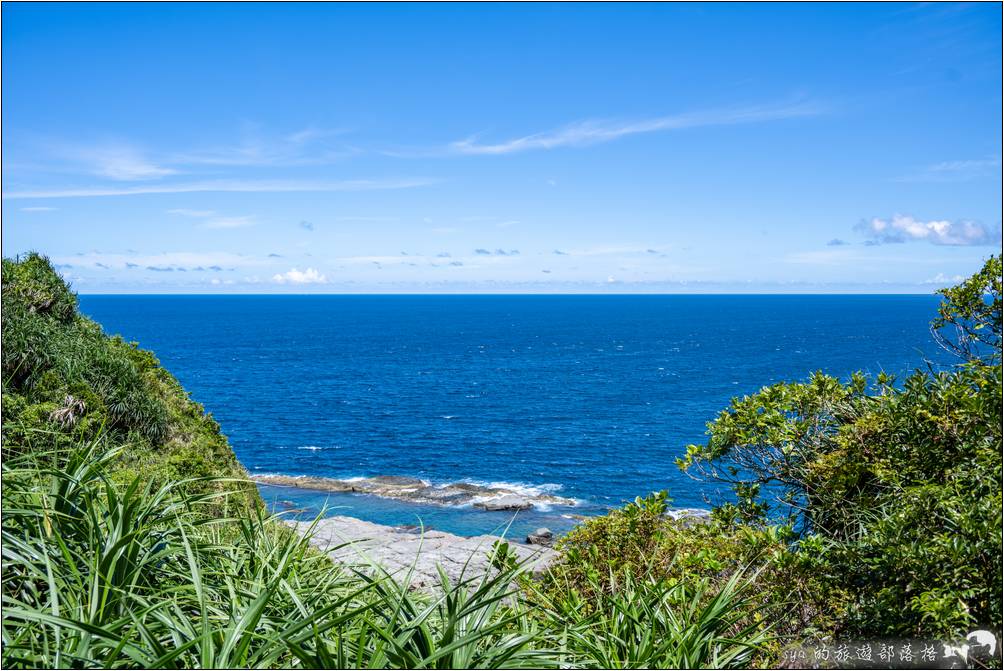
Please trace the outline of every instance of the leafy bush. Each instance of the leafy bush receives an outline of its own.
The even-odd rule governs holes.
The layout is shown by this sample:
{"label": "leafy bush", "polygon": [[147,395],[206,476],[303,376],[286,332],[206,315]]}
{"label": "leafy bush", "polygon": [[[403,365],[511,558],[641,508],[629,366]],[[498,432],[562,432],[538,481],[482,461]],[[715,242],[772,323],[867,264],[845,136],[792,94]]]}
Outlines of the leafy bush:
{"label": "leafy bush", "polygon": [[260,513],[235,519],[214,518],[205,507],[229,495],[223,492],[195,495],[181,483],[159,486],[136,480],[122,486],[106,475],[119,456],[98,441],[58,453],[14,457],[3,464],[3,648],[0,658],[4,668],[123,667],[176,668],[481,668],[590,668],[745,664],[767,642],[767,628],[761,621],[743,622],[739,615],[752,609],[745,579],[738,575],[709,599],[703,584],[683,585],[631,577],[586,618],[571,599],[550,610],[539,607],[516,589],[516,584],[533,585],[520,566],[501,560],[502,570],[451,584],[444,574],[436,592],[414,592],[386,575],[349,572],[310,547],[309,540]]}
{"label": "leafy bush", "polygon": [[[2,424],[4,456],[67,450],[81,441],[92,441],[102,434],[110,446],[129,445],[120,451],[112,473],[125,483],[138,475],[162,484],[186,479],[194,490],[207,487],[204,481],[191,480],[197,476],[224,476],[246,480],[244,473],[215,422],[193,403],[175,379],[160,366],[156,357],[119,337],[107,337],[98,325],[77,312],[77,298],[45,257],[32,253],[19,260],[4,259],[2,283],[4,342],[2,354],[3,385]],[[248,504],[257,504],[253,486],[248,481],[244,487]]]}
{"label": "leafy bush", "polygon": [[1001,476],[1002,412],[1001,345],[1001,258],[993,257],[980,273],[956,288],[943,290],[944,301],[932,326],[941,343],[965,359],[951,371],[917,371],[900,383],[885,375],[870,384],[858,373],[845,383],[817,372],[807,383],[779,383],[737,400],[710,425],[708,443],[690,446],[680,464],[682,469],[734,485],[739,503],[723,506],[721,513],[735,524],[764,525],[768,509],[787,514],[787,521],[802,537],[793,548],[793,560],[805,574],[824,577],[819,587],[832,595],[836,634],[848,636],[957,637],[978,626],[1001,627],[1002,602]]}

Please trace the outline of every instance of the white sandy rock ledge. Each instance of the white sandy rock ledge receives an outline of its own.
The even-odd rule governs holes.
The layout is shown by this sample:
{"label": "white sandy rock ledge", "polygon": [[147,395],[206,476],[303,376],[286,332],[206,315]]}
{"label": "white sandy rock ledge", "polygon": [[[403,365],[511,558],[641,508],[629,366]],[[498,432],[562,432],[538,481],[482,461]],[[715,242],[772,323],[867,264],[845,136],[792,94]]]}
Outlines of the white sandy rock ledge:
{"label": "white sandy rock ledge", "polygon": [[[434,530],[421,530],[408,527],[390,527],[344,516],[332,516],[315,522],[287,521],[289,525],[304,534],[315,524],[310,541],[315,547],[327,552],[335,561],[373,573],[378,566],[397,579],[404,580],[410,574],[410,586],[416,588],[434,588],[441,584],[437,565],[442,568],[453,584],[462,579],[481,578],[490,568],[490,557],[494,544],[501,537],[489,535],[465,537]],[[518,561],[525,561],[529,570],[538,574],[557,556],[557,552],[550,548],[519,543],[504,538]]]}

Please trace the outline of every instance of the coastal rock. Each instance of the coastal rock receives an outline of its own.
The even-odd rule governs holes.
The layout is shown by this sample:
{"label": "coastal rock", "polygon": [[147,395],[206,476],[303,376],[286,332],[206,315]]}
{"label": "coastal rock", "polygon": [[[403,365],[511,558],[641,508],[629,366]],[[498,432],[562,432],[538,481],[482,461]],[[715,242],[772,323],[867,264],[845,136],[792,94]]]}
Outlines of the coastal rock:
{"label": "coastal rock", "polygon": [[526,543],[529,545],[537,545],[550,547],[554,541],[554,534],[548,528],[538,528],[537,530],[526,537]]}
{"label": "coastal rock", "polygon": [[[412,588],[435,590],[440,583],[438,567],[442,568],[452,583],[465,579],[478,578],[493,569],[490,561],[494,545],[501,538],[489,535],[464,537],[439,531],[385,526],[349,517],[335,516],[312,522],[286,521],[292,527],[304,535],[316,524],[309,539],[312,545],[328,553],[335,561],[372,573],[386,572],[398,579],[407,581]],[[532,574],[540,575],[557,556],[555,551],[547,547],[527,545],[508,541],[517,561],[525,562]]]}
{"label": "coastal rock", "polygon": [[423,487],[428,484],[420,479],[411,477],[403,476],[383,475],[365,479],[364,481],[372,485],[383,486],[392,488],[399,487],[406,488],[419,487]]}
{"label": "coastal rock", "polygon": [[676,521],[680,527],[687,528],[702,524],[708,524],[711,520],[711,511],[699,508],[681,508],[667,510],[665,515]]}
{"label": "coastal rock", "polygon": [[261,483],[331,492],[344,492],[359,493],[420,503],[450,506],[472,505],[480,509],[491,511],[514,511],[525,510],[538,506],[575,506],[577,501],[542,492],[529,490],[516,491],[512,488],[461,482],[445,484],[433,484],[414,477],[388,475],[363,478],[341,479],[305,476],[265,475],[253,475],[254,480]]}
{"label": "coastal rock", "polygon": [[506,494],[496,498],[474,502],[474,507],[483,509],[487,511],[517,511],[529,509],[533,507],[532,503],[525,498],[514,494]]}

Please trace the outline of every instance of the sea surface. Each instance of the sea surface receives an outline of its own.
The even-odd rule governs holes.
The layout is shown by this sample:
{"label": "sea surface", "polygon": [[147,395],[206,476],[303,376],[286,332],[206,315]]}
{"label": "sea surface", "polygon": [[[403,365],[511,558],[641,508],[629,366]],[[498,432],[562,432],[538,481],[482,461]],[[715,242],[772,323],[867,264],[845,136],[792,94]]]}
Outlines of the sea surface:
{"label": "sea surface", "polygon": [[575,524],[574,515],[593,515],[649,492],[666,488],[677,507],[705,507],[727,493],[680,473],[674,462],[688,444],[703,441],[705,425],[734,398],[780,380],[803,380],[815,369],[846,378],[852,371],[905,373],[930,361],[942,366],[950,362],[932,340],[928,328],[938,302],[933,296],[386,296],[81,296],[81,308],[106,329],[155,352],[161,361],[221,424],[242,464],[253,474],[307,475],[340,478],[383,475],[415,476],[433,482],[507,483],[528,493],[549,492],[579,501],[575,507],[556,506],[516,514],[412,503],[356,494],[336,494],[262,485],[262,495],[278,510],[306,507],[306,514],[345,514],[384,524],[418,524],[468,536],[507,528],[513,537],[543,525],[560,532]]}

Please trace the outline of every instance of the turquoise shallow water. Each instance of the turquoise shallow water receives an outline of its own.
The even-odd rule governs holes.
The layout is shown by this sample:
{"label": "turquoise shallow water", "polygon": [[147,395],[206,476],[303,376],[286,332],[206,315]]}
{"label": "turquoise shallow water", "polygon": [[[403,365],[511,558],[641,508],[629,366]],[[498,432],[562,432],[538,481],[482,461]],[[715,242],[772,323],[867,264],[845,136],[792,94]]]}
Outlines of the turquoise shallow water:
{"label": "turquoise shallow water", "polygon": [[[81,296],[82,309],[113,332],[153,350],[185,387],[217,417],[241,461],[252,472],[344,478],[381,475],[409,475],[433,482],[501,483],[577,499],[577,507],[520,512],[511,526],[514,536],[541,525],[563,530],[575,522],[564,515],[597,513],[653,490],[668,489],[678,507],[704,507],[724,494],[680,474],[674,463],[687,444],[702,440],[705,424],[736,395],[750,393],[773,381],[803,379],[814,369],[844,377],[854,370],[903,373],[932,360],[937,366],[948,362],[927,331],[938,301],[930,296],[722,296]],[[335,512],[387,524],[418,524],[463,534],[490,532],[511,522],[513,514],[411,503],[355,494],[326,494],[299,489],[262,487],[263,495],[279,509],[306,508],[309,515],[327,504]]]}
{"label": "turquoise shallow water", "polygon": [[449,507],[430,504],[421,504],[361,494],[317,492],[298,488],[259,485],[263,499],[274,509],[297,519],[312,519],[322,512],[333,515],[345,515],[392,526],[411,525],[444,530],[463,535],[474,535],[486,533],[503,534],[518,541],[537,528],[546,527],[557,533],[568,531],[577,521],[574,515],[584,512],[576,508],[559,507],[548,510],[531,510],[515,512],[486,511],[467,506]]}

